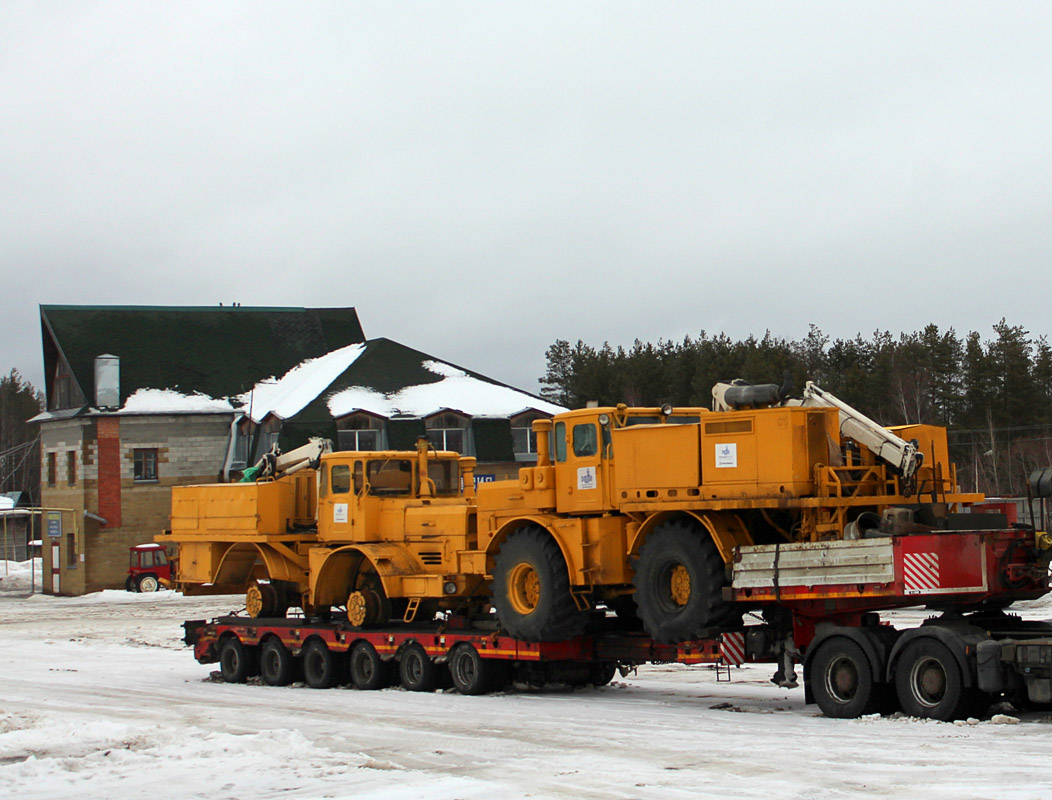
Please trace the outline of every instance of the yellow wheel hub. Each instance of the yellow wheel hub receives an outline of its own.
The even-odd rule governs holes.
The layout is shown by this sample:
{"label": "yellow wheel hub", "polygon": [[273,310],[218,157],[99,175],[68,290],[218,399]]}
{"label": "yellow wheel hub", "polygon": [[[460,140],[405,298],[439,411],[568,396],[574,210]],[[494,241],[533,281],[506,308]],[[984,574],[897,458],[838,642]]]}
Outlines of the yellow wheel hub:
{"label": "yellow wheel hub", "polygon": [[518,563],[510,573],[508,585],[509,601],[516,612],[523,615],[532,613],[539,604],[541,591],[539,575],[530,563]]}
{"label": "yellow wheel hub", "polygon": [[246,590],[246,610],[249,616],[254,618],[260,616],[263,608],[263,598],[261,589],[258,585],[254,584]]}
{"label": "yellow wheel hub", "polygon": [[690,575],[686,567],[682,565],[677,565],[671,570],[670,577],[670,584],[671,596],[674,603],[680,606],[684,606],[689,602],[691,591],[691,582]]}

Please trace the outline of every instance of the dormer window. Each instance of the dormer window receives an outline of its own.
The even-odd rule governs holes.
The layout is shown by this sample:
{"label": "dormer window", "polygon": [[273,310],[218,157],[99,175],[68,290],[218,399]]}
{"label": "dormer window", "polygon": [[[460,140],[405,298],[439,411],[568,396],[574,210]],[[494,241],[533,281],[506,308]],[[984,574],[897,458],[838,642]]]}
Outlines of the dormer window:
{"label": "dormer window", "polygon": [[536,461],[537,441],[536,434],[532,429],[532,424],[534,420],[550,418],[546,414],[533,410],[527,410],[510,418],[514,453],[517,461]]}
{"label": "dormer window", "polygon": [[362,411],[358,411],[336,420],[336,424],[339,450],[348,451],[373,451],[385,449],[386,445],[384,433],[384,418]]}
{"label": "dormer window", "polygon": [[445,451],[454,451],[463,455],[470,455],[472,450],[469,438],[469,430],[470,418],[465,415],[450,411],[444,411],[435,414],[425,419],[426,434],[429,442],[436,450]]}

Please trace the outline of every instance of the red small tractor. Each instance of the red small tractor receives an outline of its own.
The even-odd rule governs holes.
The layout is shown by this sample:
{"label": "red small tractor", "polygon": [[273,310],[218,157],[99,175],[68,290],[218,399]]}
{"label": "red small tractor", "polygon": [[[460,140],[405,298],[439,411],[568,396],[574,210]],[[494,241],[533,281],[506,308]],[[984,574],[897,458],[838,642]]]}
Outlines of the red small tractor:
{"label": "red small tractor", "polygon": [[127,591],[142,592],[156,592],[162,585],[171,586],[172,566],[169,560],[164,546],[153,543],[134,545],[130,549],[130,563],[125,585]]}

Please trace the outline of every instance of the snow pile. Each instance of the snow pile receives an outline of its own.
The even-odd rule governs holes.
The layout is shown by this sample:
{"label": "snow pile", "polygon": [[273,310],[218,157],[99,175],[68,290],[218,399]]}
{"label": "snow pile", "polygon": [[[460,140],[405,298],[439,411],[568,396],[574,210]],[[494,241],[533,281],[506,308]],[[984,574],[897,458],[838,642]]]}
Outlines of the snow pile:
{"label": "snow pile", "polygon": [[9,561],[0,561],[0,590],[26,593],[30,591],[31,579],[35,578],[35,590],[40,592],[42,584],[42,566],[40,557],[30,561],[21,562]]}
{"label": "snow pile", "polygon": [[566,409],[511,388],[487,382],[471,376],[447,363],[432,360],[422,363],[427,370],[443,378],[439,381],[405,388],[393,394],[385,394],[366,387],[352,387],[335,394],[328,401],[329,412],[335,417],[340,417],[361,409],[385,417],[400,415],[423,416],[444,408],[454,409],[471,416],[508,416],[527,409],[534,409],[551,414],[558,413]]}
{"label": "snow pile", "polygon": [[233,412],[234,408],[228,400],[216,399],[201,393],[185,394],[169,389],[139,389],[127,399],[119,413],[130,414],[183,413]]}
{"label": "snow pile", "polygon": [[240,395],[237,399],[254,422],[259,422],[271,413],[285,420],[300,411],[329,387],[333,381],[349,368],[365,349],[365,344],[354,344],[331,352],[318,358],[305,361],[290,370],[280,379],[271,378],[256,384],[250,392]]}

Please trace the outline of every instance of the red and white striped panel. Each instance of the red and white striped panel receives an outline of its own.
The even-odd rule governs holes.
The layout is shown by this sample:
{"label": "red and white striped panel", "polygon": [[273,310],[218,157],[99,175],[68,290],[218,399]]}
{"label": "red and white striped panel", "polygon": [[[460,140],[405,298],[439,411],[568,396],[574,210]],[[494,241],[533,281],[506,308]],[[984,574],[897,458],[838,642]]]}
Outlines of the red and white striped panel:
{"label": "red and white striped panel", "polygon": [[903,558],[903,573],[905,592],[913,594],[937,590],[941,587],[940,579],[939,558],[938,553],[930,552],[926,553],[904,553]]}
{"label": "red and white striped panel", "polygon": [[720,654],[722,662],[728,665],[739,666],[745,662],[745,634],[741,632],[731,632],[722,634],[720,638]]}

